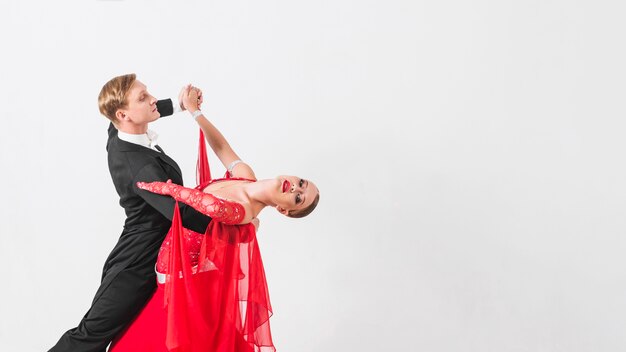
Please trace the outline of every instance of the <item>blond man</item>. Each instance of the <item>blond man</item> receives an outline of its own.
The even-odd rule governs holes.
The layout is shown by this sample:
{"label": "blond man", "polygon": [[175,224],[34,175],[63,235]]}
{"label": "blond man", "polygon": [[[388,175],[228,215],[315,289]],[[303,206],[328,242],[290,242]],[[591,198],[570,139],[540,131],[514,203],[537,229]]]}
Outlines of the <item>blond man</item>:
{"label": "blond man", "polygon": [[[177,163],[166,154],[156,141],[156,134],[148,128],[148,124],[164,116],[172,115],[176,110],[184,110],[192,96],[191,90],[196,88],[188,86],[183,89],[179,97],[181,105],[170,99],[157,101],[148,91],[146,86],[136,79],[135,73],[113,78],[103,86],[98,99],[100,112],[111,121],[108,131],[109,135],[107,145],[109,171],[127,217],[118,242],[105,262],[100,286],[96,293],[91,306],[76,328],[66,331],[51,351],[104,352],[109,344],[133,319],[152,295],[156,287],[156,281],[154,267],[160,246],[170,226],[175,202],[172,198],[158,195],[136,188],[136,182],[166,181],[170,179],[177,184],[183,185],[182,173]],[[182,203],[180,209],[184,226],[203,234],[211,219]]]}

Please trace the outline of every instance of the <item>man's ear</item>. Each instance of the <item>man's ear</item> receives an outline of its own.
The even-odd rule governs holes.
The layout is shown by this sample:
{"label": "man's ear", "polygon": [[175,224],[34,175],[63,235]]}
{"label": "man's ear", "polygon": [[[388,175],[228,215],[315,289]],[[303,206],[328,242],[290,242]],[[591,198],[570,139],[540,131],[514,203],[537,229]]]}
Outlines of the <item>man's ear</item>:
{"label": "man's ear", "polygon": [[128,118],[126,114],[122,109],[118,109],[115,115],[118,121],[128,120]]}
{"label": "man's ear", "polygon": [[284,215],[288,215],[288,210],[285,209],[279,206],[276,206],[277,211],[282,214]]}

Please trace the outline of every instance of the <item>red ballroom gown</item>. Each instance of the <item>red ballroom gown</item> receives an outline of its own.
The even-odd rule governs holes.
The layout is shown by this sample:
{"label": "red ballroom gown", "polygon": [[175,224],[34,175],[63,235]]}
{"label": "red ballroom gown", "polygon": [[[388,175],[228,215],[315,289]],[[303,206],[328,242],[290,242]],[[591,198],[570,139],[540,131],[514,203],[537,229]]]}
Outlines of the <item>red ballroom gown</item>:
{"label": "red ballroom gown", "polygon": [[[110,351],[115,352],[256,352],[275,351],[271,336],[269,320],[272,313],[264,270],[253,224],[233,225],[244,219],[245,211],[241,204],[201,192],[207,184],[191,189],[170,183],[153,182],[149,183],[138,183],[138,187],[158,194],[168,195],[177,200],[171,228],[161,247],[156,265],[158,286],[154,294],[137,317],[129,326],[112,344]],[[204,235],[182,227],[178,202],[187,204],[213,218]],[[225,178],[245,182],[255,181],[235,178]],[[223,179],[210,181],[217,182]]]}

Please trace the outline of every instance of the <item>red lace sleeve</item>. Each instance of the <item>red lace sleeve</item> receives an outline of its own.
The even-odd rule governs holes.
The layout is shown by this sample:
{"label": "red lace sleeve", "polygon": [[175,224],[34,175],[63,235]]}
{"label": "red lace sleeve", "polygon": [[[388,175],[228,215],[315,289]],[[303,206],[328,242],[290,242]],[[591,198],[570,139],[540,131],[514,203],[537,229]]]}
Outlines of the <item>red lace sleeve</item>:
{"label": "red lace sleeve", "polygon": [[137,182],[137,187],[150,192],[163,195],[168,195],[176,200],[192,207],[202,213],[211,217],[213,220],[227,224],[239,224],[245,216],[245,209],[240,203],[225,200],[199,190],[189,188],[175,184],[168,180],[168,182],[153,182],[149,183],[141,182]]}

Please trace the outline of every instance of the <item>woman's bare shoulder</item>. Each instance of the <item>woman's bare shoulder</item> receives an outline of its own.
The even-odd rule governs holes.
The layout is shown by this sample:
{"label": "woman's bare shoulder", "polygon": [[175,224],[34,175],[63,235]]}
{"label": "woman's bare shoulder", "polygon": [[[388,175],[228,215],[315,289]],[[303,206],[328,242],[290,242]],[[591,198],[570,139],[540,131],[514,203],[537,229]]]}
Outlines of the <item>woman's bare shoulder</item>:
{"label": "woman's bare shoulder", "polygon": [[256,176],[255,176],[254,172],[250,166],[244,162],[241,162],[237,164],[230,170],[232,178],[233,177],[242,178],[244,178],[252,180],[256,180]]}

